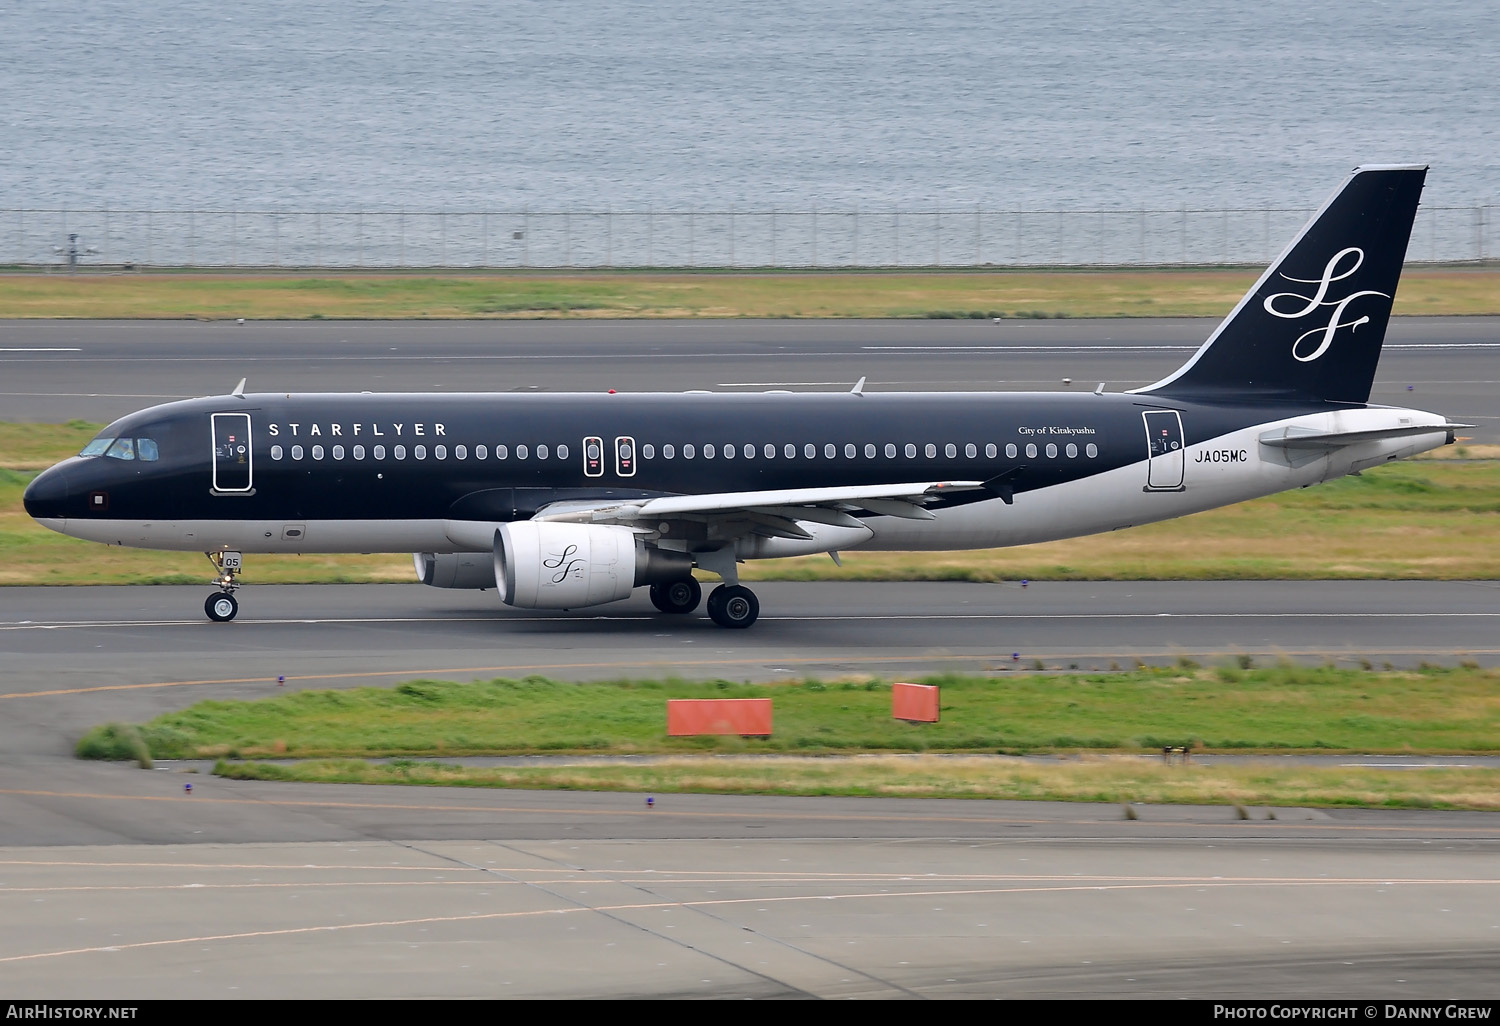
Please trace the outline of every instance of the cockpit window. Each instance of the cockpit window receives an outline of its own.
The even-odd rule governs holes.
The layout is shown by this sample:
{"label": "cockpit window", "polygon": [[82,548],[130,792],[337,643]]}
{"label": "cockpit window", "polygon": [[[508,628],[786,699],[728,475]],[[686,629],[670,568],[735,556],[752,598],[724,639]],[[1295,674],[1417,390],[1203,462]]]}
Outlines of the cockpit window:
{"label": "cockpit window", "polygon": [[159,446],[155,439],[143,437],[135,438],[100,437],[93,440],[80,452],[79,456],[90,457],[104,456],[124,460],[137,460],[151,462],[159,460]]}

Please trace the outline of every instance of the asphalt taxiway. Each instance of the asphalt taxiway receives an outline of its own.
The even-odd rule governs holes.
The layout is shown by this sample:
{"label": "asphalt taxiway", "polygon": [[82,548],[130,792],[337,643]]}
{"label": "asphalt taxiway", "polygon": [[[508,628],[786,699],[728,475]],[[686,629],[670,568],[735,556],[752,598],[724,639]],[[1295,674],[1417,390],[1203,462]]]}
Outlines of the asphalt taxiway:
{"label": "asphalt taxiway", "polygon": [[[928,320],[834,321],[791,320],[340,322],[0,321],[0,420],[62,421],[75,418],[101,422],[172,399],[226,393],[244,376],[253,391],[675,391],[846,390],[864,376],[868,391],[953,390],[1091,390],[1102,381],[1113,392],[1156,381],[1186,361],[1215,327],[1215,319],[1103,320]],[[1500,443],[1500,317],[1399,317],[1391,320],[1371,402],[1427,409],[1475,427],[1465,432],[1476,442]]]}
{"label": "asphalt taxiway", "polygon": [[663,795],[649,810],[639,794],[507,792],[247,782],[71,759],[71,742],[95,722],[143,719],[201,698],[252,698],[288,688],[352,686],[422,675],[470,677],[537,672],[582,681],[627,673],[771,679],[778,674],[975,669],[1015,673],[1015,659],[1089,663],[1255,653],[1351,659],[1368,649],[1395,660],[1493,658],[1500,585],[1423,583],[1252,582],[1176,584],[760,584],[767,613],[751,631],[731,632],[626,602],[586,615],[532,615],[502,608],[490,596],[397,585],[245,588],[241,619],[218,626],[197,618],[201,588],[0,589],[0,988],[30,997],[984,997],[1494,997],[1500,956],[1500,814],[1357,810],[1165,808],[997,802]]}

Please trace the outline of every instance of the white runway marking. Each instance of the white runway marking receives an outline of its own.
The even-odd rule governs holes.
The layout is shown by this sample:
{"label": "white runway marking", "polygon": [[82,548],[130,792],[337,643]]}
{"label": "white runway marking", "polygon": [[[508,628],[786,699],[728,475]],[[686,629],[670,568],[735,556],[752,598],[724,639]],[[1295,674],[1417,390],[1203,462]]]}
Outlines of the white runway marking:
{"label": "white runway marking", "polygon": [[[1216,613],[1178,613],[1160,612],[1077,614],[938,613],[934,614],[833,614],[814,616],[760,616],[760,622],[805,622],[854,621],[858,622],[960,620],[1001,621],[1126,620],[1172,618],[1185,619],[1330,619],[1353,618],[1398,619],[1435,618],[1500,618],[1500,611],[1408,612],[1346,612]],[[651,615],[539,616],[505,615],[499,609],[496,616],[447,617],[438,615],[403,617],[248,619],[235,621],[240,626],[325,625],[489,622],[504,623],[578,623],[603,620],[613,622],[657,622],[659,618]],[[0,631],[191,626],[218,627],[204,618],[172,620],[116,621],[0,622]]]}

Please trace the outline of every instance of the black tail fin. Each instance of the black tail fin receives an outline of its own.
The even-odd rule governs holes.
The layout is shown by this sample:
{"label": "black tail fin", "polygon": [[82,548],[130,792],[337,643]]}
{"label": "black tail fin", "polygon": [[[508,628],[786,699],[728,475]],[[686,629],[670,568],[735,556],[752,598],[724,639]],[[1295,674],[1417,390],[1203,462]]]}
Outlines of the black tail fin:
{"label": "black tail fin", "polygon": [[1368,399],[1427,168],[1422,165],[1357,167],[1190,360],[1174,374],[1137,392],[1202,397],[1251,397],[1365,403]]}

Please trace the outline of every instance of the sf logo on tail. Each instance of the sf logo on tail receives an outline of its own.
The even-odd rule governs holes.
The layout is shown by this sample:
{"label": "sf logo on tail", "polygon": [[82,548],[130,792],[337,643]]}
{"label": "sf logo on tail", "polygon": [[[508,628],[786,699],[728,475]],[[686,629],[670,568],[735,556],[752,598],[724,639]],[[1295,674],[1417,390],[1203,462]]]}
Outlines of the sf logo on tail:
{"label": "sf logo on tail", "polygon": [[[1273,293],[1264,300],[1264,309],[1273,316],[1285,319],[1299,319],[1310,315],[1321,307],[1333,307],[1329,321],[1325,326],[1308,330],[1292,343],[1292,356],[1300,362],[1311,362],[1322,356],[1332,344],[1335,332],[1344,326],[1353,330],[1369,321],[1367,315],[1348,322],[1339,321],[1347,306],[1356,299],[1366,296],[1379,296],[1390,299],[1388,294],[1373,290],[1355,291],[1340,299],[1326,298],[1333,283],[1348,278],[1357,272],[1364,260],[1364,251],[1357,247],[1348,247],[1335,254],[1327,263],[1320,279],[1300,279],[1281,273],[1281,277],[1294,282],[1317,285],[1317,290],[1311,297],[1294,292]],[[1304,303],[1299,309],[1283,310],[1276,308],[1277,301],[1284,298]],[[1320,336],[1318,344],[1311,352],[1303,353],[1303,342],[1314,336]],[[1340,271],[1340,266],[1350,254],[1354,259],[1346,270]]]}

